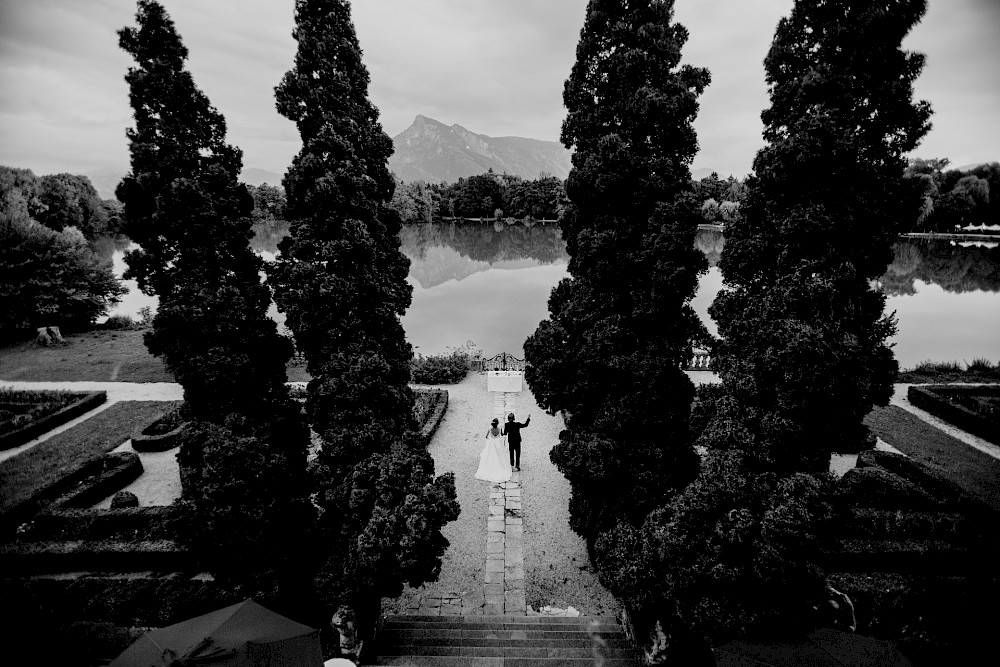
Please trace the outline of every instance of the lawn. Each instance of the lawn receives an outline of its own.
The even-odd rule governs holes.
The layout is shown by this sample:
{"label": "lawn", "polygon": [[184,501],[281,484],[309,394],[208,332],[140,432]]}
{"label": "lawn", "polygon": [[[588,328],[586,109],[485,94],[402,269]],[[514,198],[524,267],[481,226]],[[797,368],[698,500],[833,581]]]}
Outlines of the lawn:
{"label": "lawn", "polygon": [[[143,341],[143,329],[127,329],[117,330],[95,329],[90,331],[64,336],[68,344],[64,346],[43,347],[36,345],[33,339],[23,342],[0,345],[0,380],[15,381],[110,381],[144,383],[151,382],[174,382],[174,378],[165,368],[161,360],[149,354]],[[288,381],[306,381],[310,379],[305,370],[304,364],[288,362]]]}
{"label": "lawn", "polygon": [[981,499],[992,507],[1000,510],[1000,461],[948,435],[898,406],[890,406],[885,408],[876,408],[866,417],[865,422],[879,438],[913,458],[924,463]]}
{"label": "lawn", "polygon": [[180,401],[124,401],[115,404],[80,424],[22,452],[0,464],[0,514],[28,498],[36,492],[95,458],[113,450],[131,437],[136,430],[170,410],[180,405]]}

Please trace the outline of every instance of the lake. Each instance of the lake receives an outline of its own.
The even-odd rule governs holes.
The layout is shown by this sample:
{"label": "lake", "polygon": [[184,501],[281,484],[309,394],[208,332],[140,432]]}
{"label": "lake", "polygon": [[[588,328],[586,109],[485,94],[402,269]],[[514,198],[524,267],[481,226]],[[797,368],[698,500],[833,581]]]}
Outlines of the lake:
{"label": "lake", "polygon": [[[401,249],[412,262],[407,280],[413,287],[413,302],[402,320],[408,339],[417,353],[435,354],[459,347],[472,339],[487,357],[504,351],[523,358],[523,342],[548,314],[547,303],[551,288],[567,274],[568,256],[557,225],[456,224],[442,223],[405,226],[401,234]],[[902,239],[894,247],[894,260],[879,283],[887,296],[887,310],[896,313],[899,330],[892,340],[901,368],[910,368],[925,360],[970,362],[978,357],[1000,362],[1000,248],[975,244]],[[723,284],[717,265],[725,241],[719,232],[699,231],[695,245],[707,255],[711,269],[702,277],[692,305],[712,332],[717,331],[706,310]],[[258,229],[252,246],[268,260],[277,254],[277,243],[287,232],[286,228]],[[138,292],[133,281],[128,281],[129,292],[113,312],[136,316],[142,306],[155,307],[156,300]],[[110,249],[117,276],[125,270],[122,244]],[[272,308],[272,316],[280,322],[284,318]]]}

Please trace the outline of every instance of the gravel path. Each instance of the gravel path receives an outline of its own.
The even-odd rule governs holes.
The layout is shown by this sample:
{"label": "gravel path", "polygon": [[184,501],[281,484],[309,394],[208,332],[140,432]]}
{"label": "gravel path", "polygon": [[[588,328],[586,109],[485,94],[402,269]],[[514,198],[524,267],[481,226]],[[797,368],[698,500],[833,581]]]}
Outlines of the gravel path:
{"label": "gravel path", "polygon": [[[507,409],[514,412],[519,422],[531,414],[531,424],[523,432],[520,481],[523,506],[523,548],[526,602],[535,610],[548,605],[560,608],[573,607],[585,616],[611,615],[619,608],[610,593],[602,587],[589,566],[584,541],[570,530],[568,523],[569,483],[549,461],[549,451],[558,441],[558,435],[564,426],[562,417],[544,414],[526,387],[521,393],[505,395]],[[418,589],[407,589],[400,598],[385,601],[384,608],[387,613],[403,613],[418,606],[421,598],[436,597],[461,598],[461,606],[470,612],[482,604],[486,555],[488,506],[491,484],[474,479],[485,432],[494,414],[494,395],[487,391],[485,375],[472,373],[460,384],[442,386],[450,392],[448,410],[429,447],[437,474],[449,471],[455,472],[457,498],[461,506],[460,519],[445,526],[442,533],[451,543],[444,556],[439,580]]]}

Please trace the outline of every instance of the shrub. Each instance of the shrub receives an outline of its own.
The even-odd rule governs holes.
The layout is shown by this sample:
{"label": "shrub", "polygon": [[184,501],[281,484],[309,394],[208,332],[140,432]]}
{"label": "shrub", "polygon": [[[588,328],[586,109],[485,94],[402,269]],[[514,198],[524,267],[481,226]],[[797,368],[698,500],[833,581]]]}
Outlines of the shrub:
{"label": "shrub", "polygon": [[144,323],[133,321],[129,315],[117,314],[111,316],[103,323],[98,327],[107,330],[131,330],[143,328]]}
{"label": "shrub", "polygon": [[469,360],[467,354],[461,351],[456,351],[446,354],[424,356],[418,354],[411,362],[411,381],[420,384],[453,384],[462,381],[469,371]]}
{"label": "shrub", "polygon": [[744,456],[737,452],[710,452],[698,477],[664,507],[651,512],[640,529],[623,523],[598,537],[594,549],[602,580],[627,606],[641,610],[643,616],[668,621],[675,618],[707,635],[714,644],[753,629],[792,629],[800,625],[810,600],[823,594],[823,577],[817,566],[824,543],[821,538],[834,513],[824,498],[828,491],[826,478],[799,474],[788,477],[746,472]]}

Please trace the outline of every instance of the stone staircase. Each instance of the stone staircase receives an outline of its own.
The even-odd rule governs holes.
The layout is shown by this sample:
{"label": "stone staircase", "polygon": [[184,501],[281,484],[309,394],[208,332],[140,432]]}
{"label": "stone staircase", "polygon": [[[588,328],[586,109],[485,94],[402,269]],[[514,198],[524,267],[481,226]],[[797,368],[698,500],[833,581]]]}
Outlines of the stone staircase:
{"label": "stone staircase", "polygon": [[607,617],[585,618],[538,616],[426,616],[401,615],[389,617],[374,641],[374,649],[368,659],[373,664],[389,667],[564,667],[636,667],[641,664],[638,654],[630,645],[616,619]]}

